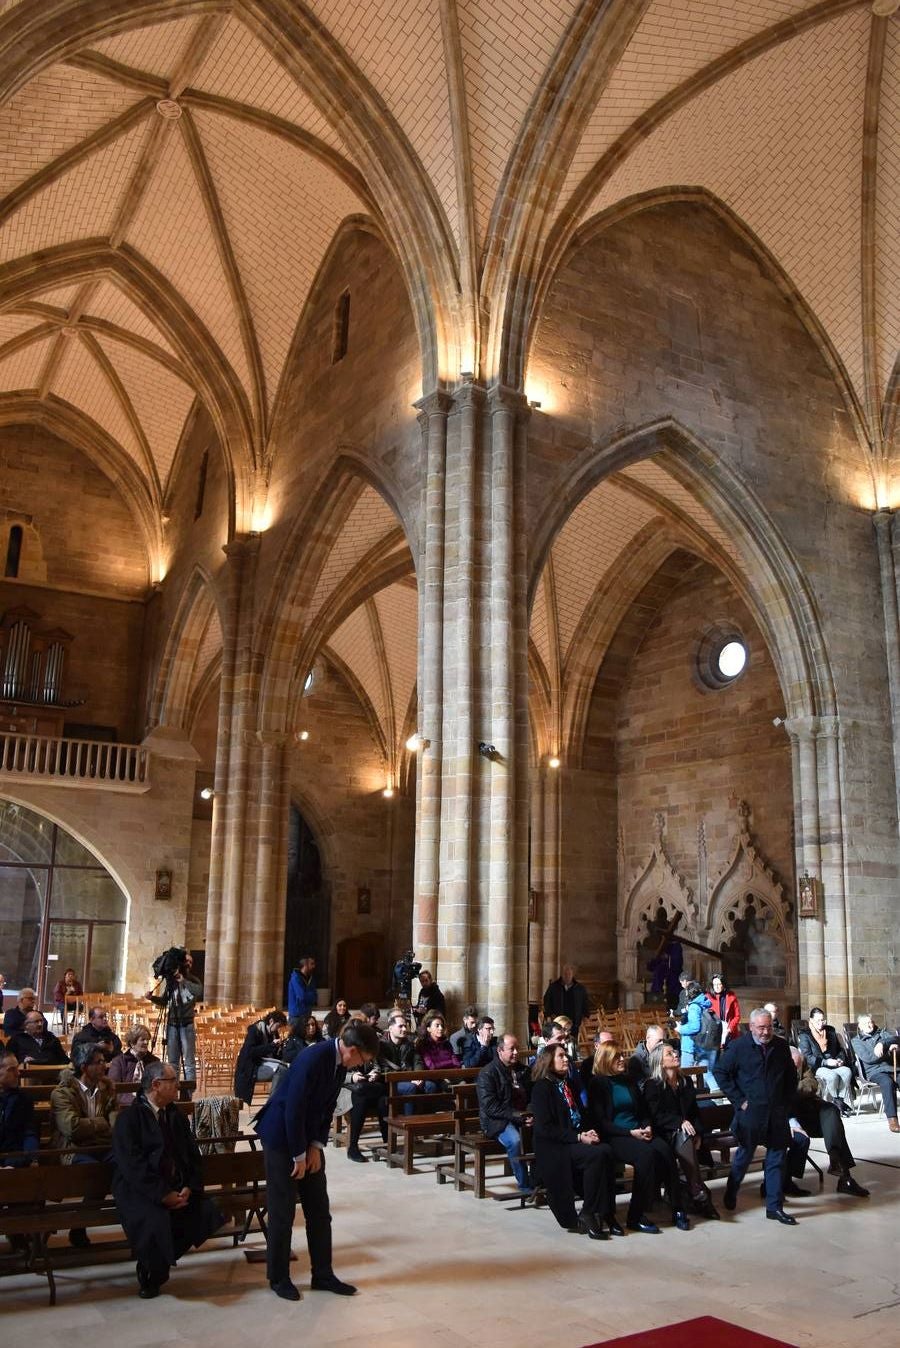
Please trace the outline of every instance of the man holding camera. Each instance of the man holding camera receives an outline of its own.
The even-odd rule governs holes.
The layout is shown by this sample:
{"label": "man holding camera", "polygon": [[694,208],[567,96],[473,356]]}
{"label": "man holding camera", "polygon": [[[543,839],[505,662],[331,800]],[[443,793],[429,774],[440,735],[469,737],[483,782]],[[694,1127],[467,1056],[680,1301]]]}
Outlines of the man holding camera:
{"label": "man holding camera", "polygon": [[155,962],[154,971],[160,982],[165,981],[165,994],[160,996],[149,989],[146,996],[155,1005],[165,1009],[167,1018],[166,1055],[168,1063],[177,1070],[183,1065],[184,1080],[190,1084],[190,1096],[196,1084],[196,1040],[194,1023],[197,1005],[203,999],[203,985],[193,974],[193,959],[190,952],[182,948],[172,948]]}

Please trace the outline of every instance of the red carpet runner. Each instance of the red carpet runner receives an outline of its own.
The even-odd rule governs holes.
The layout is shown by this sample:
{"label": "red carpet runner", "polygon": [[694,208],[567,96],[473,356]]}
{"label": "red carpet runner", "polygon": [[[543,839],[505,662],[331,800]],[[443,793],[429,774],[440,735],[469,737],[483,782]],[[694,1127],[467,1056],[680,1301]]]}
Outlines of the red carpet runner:
{"label": "red carpet runner", "polygon": [[786,1341],[759,1334],[713,1317],[699,1317],[679,1324],[653,1329],[591,1345],[587,1348],[793,1348]]}

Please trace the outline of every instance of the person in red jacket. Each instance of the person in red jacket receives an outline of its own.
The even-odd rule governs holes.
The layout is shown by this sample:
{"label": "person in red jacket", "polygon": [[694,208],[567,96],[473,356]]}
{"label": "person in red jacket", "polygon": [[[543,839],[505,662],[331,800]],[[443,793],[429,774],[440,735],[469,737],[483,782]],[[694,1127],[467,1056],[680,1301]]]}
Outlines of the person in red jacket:
{"label": "person in red jacket", "polygon": [[741,1011],[737,996],[726,988],[725,981],[721,974],[716,974],[712,978],[708,996],[712,1004],[712,1010],[722,1022],[723,1028],[722,1047],[740,1034]]}

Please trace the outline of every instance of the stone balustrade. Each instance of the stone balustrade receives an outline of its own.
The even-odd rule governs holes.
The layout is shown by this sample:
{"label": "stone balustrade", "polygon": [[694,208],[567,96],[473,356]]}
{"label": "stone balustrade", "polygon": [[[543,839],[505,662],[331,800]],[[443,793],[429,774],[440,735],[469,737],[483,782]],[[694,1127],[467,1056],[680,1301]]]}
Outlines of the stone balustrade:
{"label": "stone balustrade", "polygon": [[140,793],[150,790],[150,753],[139,745],[7,733],[0,736],[0,783],[15,780],[40,781],[60,785]]}

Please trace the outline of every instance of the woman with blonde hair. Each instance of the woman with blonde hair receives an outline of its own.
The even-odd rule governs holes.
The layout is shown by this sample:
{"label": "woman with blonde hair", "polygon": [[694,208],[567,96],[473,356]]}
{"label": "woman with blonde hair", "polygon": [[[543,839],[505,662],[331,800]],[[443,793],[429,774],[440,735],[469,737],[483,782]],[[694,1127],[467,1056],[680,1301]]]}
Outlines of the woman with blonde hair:
{"label": "woman with blonde hair", "polygon": [[693,1081],[681,1070],[679,1051],[663,1040],[651,1051],[649,1060],[650,1076],[644,1085],[643,1095],[653,1128],[670,1146],[683,1173],[695,1211],[713,1219],[720,1218],[708,1190],[701,1180],[698,1155],[702,1140],[702,1124]]}
{"label": "woman with blonde hair", "polygon": [[[136,1023],[126,1032],[124,1041],[125,1046],[122,1052],[113,1058],[109,1065],[108,1074],[109,1079],[114,1082],[134,1082],[136,1087],[140,1084],[146,1067],[160,1059],[150,1051],[151,1030],[145,1024]],[[133,1103],[136,1093],[122,1093],[117,1096],[117,1108],[123,1108]]]}
{"label": "woman with blonde hair", "polygon": [[603,1140],[608,1142],[616,1159],[633,1167],[634,1175],[627,1221],[629,1229],[649,1234],[659,1234],[661,1228],[647,1215],[660,1184],[664,1184],[672,1212],[673,1223],[681,1230],[689,1230],[690,1222],[686,1212],[679,1207],[677,1167],[674,1154],[663,1139],[655,1135],[644,1100],[627,1073],[627,1058],[617,1044],[605,1044],[598,1047],[594,1057],[593,1072],[588,1083],[588,1101],[589,1119]]}

